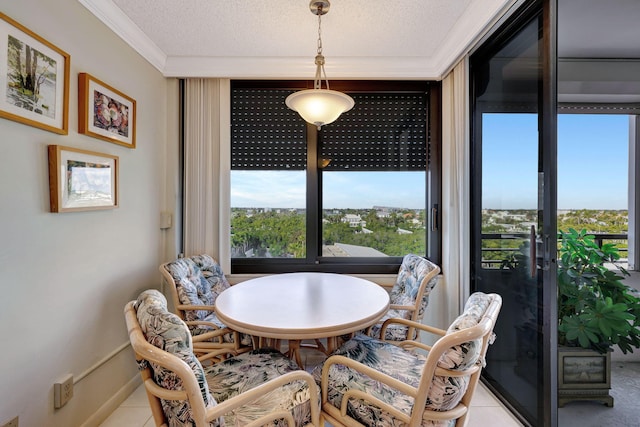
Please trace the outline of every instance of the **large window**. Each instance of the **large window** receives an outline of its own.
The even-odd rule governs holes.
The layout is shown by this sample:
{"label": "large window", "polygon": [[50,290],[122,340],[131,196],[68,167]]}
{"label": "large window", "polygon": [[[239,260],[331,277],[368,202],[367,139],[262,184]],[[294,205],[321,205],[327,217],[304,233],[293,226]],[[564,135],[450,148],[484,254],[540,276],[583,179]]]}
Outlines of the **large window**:
{"label": "large window", "polygon": [[358,273],[395,273],[403,255],[413,252],[439,262],[438,214],[439,196],[439,123],[439,85],[428,82],[332,82],[332,88],[348,92],[356,101],[356,106],[333,123],[319,129],[306,123],[285,105],[284,100],[290,93],[303,87],[306,82],[254,82],[238,81],[232,83],[231,104],[231,242],[232,272],[332,271]]}

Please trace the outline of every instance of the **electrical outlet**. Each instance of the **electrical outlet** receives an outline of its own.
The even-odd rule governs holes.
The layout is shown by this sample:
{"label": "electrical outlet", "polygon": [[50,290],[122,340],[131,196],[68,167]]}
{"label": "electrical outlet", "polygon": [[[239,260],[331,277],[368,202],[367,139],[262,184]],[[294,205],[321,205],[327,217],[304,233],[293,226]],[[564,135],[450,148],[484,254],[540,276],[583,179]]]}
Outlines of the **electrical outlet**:
{"label": "electrical outlet", "polygon": [[54,406],[56,409],[64,406],[73,396],[73,374],[67,374],[62,378],[54,384]]}
{"label": "electrical outlet", "polygon": [[19,418],[17,415],[16,417],[8,421],[0,426],[1,427],[19,427]]}

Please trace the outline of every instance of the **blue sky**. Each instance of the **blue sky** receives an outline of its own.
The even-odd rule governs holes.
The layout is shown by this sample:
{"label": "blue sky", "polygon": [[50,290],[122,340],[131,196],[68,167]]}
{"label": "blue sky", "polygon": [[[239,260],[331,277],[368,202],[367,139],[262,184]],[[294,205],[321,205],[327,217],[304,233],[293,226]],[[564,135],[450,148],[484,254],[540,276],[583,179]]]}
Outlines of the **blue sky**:
{"label": "blue sky", "polygon": [[[558,209],[627,209],[628,169],[628,140],[629,118],[625,115],[575,115],[559,114],[558,119]],[[537,116],[530,114],[486,114],[483,123],[483,208],[504,209],[535,209],[537,205]]]}
{"label": "blue sky", "polygon": [[[370,208],[374,206],[401,207],[416,209],[425,209],[425,172],[325,172],[323,176],[324,199],[323,204],[324,209],[339,208]],[[231,207],[258,207],[305,208],[305,171],[232,171],[231,180]]]}
{"label": "blue sky", "polygon": [[[629,118],[625,115],[570,115],[560,114],[558,120],[558,209],[627,209],[628,145]],[[483,208],[502,209],[535,209],[537,205],[537,116],[532,114],[486,114],[483,123]],[[424,173],[408,172],[325,172],[324,177],[325,198],[323,204],[325,208],[370,208],[375,205],[419,209],[424,207],[425,182]],[[231,207],[305,208],[305,171],[231,171]]]}

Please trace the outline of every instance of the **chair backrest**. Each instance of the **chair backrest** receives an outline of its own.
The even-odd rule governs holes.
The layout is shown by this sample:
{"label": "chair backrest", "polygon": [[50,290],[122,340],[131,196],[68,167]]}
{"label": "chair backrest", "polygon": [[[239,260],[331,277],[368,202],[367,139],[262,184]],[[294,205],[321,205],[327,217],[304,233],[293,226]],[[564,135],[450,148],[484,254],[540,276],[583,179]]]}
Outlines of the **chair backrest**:
{"label": "chair backrest", "polygon": [[202,320],[210,314],[212,310],[181,310],[179,305],[188,305],[213,306],[218,295],[230,286],[218,262],[208,255],[204,254],[179,259],[162,264],[159,269],[169,286],[178,315],[184,320],[189,321]]}
{"label": "chair backrest", "polygon": [[[446,335],[437,340],[429,352],[422,374],[422,381],[419,387],[415,404],[417,408],[423,405],[427,410],[440,411],[450,410],[461,404],[468,408],[480,376],[481,370],[485,363],[485,356],[489,345],[494,339],[493,329],[503,302],[499,295],[476,292],[470,296],[465,305],[463,313],[457,317],[447,330]],[[464,426],[467,414],[466,410],[463,415],[456,420],[456,426]]]}
{"label": "chair backrest", "polygon": [[[411,325],[440,337],[432,347],[415,340],[385,341],[359,333],[339,347],[315,373],[316,377],[320,374],[323,399],[322,411],[328,421],[335,425],[354,425],[383,426],[406,425],[410,427],[427,426],[439,427],[464,426],[470,402],[484,364],[487,348],[493,336],[493,329],[502,304],[500,295],[479,293],[473,294],[466,303],[464,311],[446,331],[409,320],[395,318],[385,322],[385,327],[393,323]],[[419,349],[428,351],[426,357]]]}
{"label": "chair backrest", "polygon": [[203,367],[193,353],[191,335],[185,323],[176,315],[167,311],[167,303],[163,295],[158,290],[147,290],[140,294],[137,300],[129,302],[125,307],[125,318],[132,347],[138,361],[156,425],[184,425],[182,424],[212,427],[218,425],[217,422],[208,423],[205,419],[206,408],[217,404],[209,391]]}
{"label": "chair backrest", "polygon": [[390,292],[390,302],[395,305],[412,306],[416,309],[412,311],[398,310],[398,317],[410,320],[419,321],[423,318],[425,310],[428,304],[430,294],[437,282],[437,277],[440,271],[439,267],[427,259],[414,254],[409,254],[404,257],[397,276],[396,282]]}

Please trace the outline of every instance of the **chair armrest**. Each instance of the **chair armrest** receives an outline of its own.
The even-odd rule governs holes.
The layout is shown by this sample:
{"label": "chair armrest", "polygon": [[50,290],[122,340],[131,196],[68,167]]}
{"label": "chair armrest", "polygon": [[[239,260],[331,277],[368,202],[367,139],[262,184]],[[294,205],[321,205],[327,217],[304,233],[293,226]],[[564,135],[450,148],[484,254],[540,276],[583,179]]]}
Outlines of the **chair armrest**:
{"label": "chair armrest", "polygon": [[[315,426],[320,426],[319,421],[319,413],[320,403],[318,400],[318,390],[317,385],[311,374],[302,370],[297,370],[282,375],[256,387],[233,397],[212,407],[207,409],[207,414],[206,419],[209,421],[216,419],[230,412],[235,409],[261,398],[269,392],[275,390],[284,385],[296,381],[304,381],[309,388],[310,398],[311,420],[311,424]],[[247,427],[254,426],[261,426],[270,421],[282,418],[287,419],[290,426],[294,426],[293,418],[288,411],[279,411],[271,413],[260,418],[247,425]]]}
{"label": "chair armrest", "polygon": [[[321,383],[322,405],[327,404],[328,388],[329,370],[332,365],[342,365],[354,370],[369,377],[374,380],[384,384],[416,399],[418,389],[363,364],[354,360],[341,355],[332,355],[324,363],[321,378]],[[341,406],[342,417],[346,415],[347,402],[351,398],[363,399],[373,403],[381,409],[390,413],[395,417],[407,423],[409,422],[409,417],[405,414],[383,401],[369,394],[366,394],[358,390],[347,390],[343,395]]]}
{"label": "chair armrest", "polygon": [[201,362],[205,362],[212,361],[212,363],[216,363],[219,361],[223,360],[230,354],[230,350],[227,348],[223,348],[221,349],[213,349],[209,351],[206,348],[207,352],[200,354],[200,349],[195,349],[193,354],[196,354],[197,359]]}
{"label": "chair armrest", "polygon": [[441,337],[446,335],[446,331],[441,329],[437,328],[414,321],[400,318],[390,318],[385,321],[381,327],[380,335],[383,341],[391,343],[407,349],[416,348],[420,348],[427,351],[430,351],[432,347],[419,341],[406,339],[408,340],[400,341],[386,340],[386,330],[389,325],[394,324],[399,324],[422,331]]}
{"label": "chair armrest", "polygon": [[215,306],[213,305],[198,305],[184,304],[180,304],[176,306],[176,309],[194,311],[198,310],[215,311]]}
{"label": "chair armrest", "polygon": [[390,304],[389,309],[401,310],[406,311],[411,311],[411,312],[416,310],[416,308],[415,306],[411,306],[394,304]]}
{"label": "chair armrest", "polygon": [[381,331],[382,335],[386,329],[389,325],[394,323],[398,324],[402,324],[411,327],[436,335],[442,336],[446,335],[446,330],[434,327],[418,322],[406,319],[398,318],[390,318],[385,321],[382,326]]}
{"label": "chair armrest", "polygon": [[193,320],[191,321],[184,321],[186,325],[191,326],[206,326],[211,328],[214,330],[211,332],[207,332],[206,334],[214,333],[214,336],[221,335],[234,331],[226,327],[222,328],[214,323],[209,321],[199,320]]}
{"label": "chair armrest", "polygon": [[184,321],[189,326],[199,326],[199,325],[211,327],[214,330],[200,334],[192,336],[193,342],[207,341],[213,338],[220,337],[228,333],[233,333],[237,332],[226,327],[222,328],[211,322],[205,321]]}

